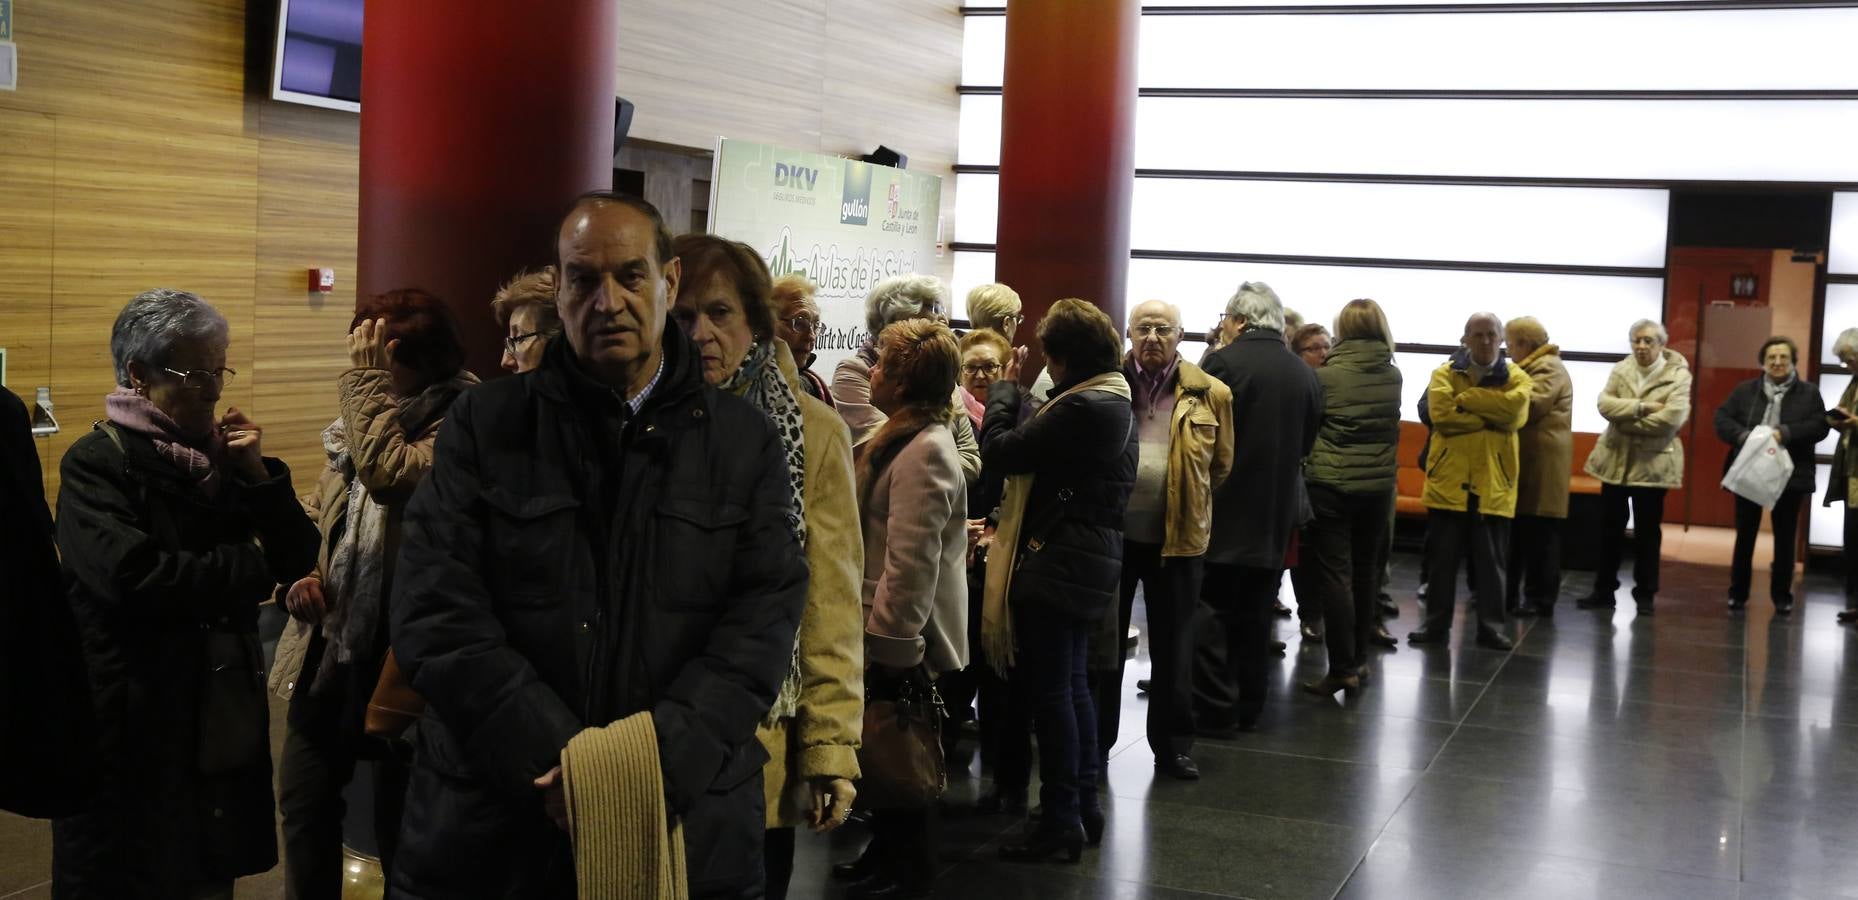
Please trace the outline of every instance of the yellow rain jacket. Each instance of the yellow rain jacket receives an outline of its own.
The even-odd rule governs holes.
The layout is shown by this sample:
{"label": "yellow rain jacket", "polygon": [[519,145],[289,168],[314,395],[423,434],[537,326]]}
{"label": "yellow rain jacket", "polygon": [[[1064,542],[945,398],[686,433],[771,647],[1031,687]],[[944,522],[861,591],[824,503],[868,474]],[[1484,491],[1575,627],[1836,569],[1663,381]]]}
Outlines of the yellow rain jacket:
{"label": "yellow rain jacket", "polygon": [[1427,479],[1422,501],[1430,509],[1466,511],[1471,493],[1479,497],[1479,513],[1508,518],[1515,516],[1520,453],[1517,433],[1526,422],[1531,391],[1531,377],[1521,368],[1501,358],[1480,384],[1472,385],[1468,352],[1461,350],[1433,373],[1426,396],[1433,432],[1426,463]]}

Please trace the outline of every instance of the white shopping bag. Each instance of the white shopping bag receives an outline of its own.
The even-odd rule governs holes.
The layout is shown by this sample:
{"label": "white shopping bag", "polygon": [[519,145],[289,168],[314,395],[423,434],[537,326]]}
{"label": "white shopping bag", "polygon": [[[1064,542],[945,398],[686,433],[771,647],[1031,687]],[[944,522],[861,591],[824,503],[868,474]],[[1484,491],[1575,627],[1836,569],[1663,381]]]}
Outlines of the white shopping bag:
{"label": "white shopping bag", "polygon": [[1753,428],[1722,481],[1722,487],[1765,508],[1772,508],[1785,489],[1795,467],[1786,448],[1774,440],[1774,429],[1764,425]]}

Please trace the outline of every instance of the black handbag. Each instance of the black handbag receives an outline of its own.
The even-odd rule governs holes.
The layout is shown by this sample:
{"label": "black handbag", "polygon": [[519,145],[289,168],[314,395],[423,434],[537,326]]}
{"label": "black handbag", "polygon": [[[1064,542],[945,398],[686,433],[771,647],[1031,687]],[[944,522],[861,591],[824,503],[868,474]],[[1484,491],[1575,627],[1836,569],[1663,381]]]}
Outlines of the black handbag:
{"label": "black handbag", "polygon": [[873,809],[920,809],[938,801],[946,789],[946,764],[940,737],[946,710],[925,665],[921,665],[899,676],[891,676],[874,667],[868,672],[862,743],[857,755],[861,771],[858,805]]}
{"label": "black handbag", "polygon": [[253,633],[206,630],[203,657],[205,665],[199,698],[196,759],[198,772],[205,775],[223,774],[250,766],[267,758],[269,725],[261,647]]}

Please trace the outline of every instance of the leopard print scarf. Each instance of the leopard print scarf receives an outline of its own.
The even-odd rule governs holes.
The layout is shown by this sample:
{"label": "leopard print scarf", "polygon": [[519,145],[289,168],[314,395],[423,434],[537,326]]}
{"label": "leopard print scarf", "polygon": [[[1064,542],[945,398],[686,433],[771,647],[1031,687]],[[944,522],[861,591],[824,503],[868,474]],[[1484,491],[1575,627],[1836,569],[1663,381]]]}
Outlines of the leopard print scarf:
{"label": "leopard print scarf", "polygon": [[[743,397],[769,417],[776,426],[785,452],[792,498],[788,525],[804,552],[808,540],[804,506],[805,456],[803,422],[800,403],[775,361],[775,348],[771,339],[754,344],[737,371],[719,385],[719,389]],[[798,662],[799,646],[796,634],[793,663],[767,719],[771,723],[794,716],[798,707],[801,681]]]}

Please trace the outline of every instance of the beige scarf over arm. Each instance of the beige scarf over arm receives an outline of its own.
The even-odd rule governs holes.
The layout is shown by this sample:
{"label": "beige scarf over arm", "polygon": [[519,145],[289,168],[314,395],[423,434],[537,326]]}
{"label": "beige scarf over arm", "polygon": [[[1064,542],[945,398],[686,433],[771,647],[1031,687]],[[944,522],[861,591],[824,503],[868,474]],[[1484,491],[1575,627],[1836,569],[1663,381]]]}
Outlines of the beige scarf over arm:
{"label": "beige scarf over arm", "polygon": [[[994,539],[987,556],[982,627],[982,644],[988,663],[1003,676],[1014,664],[1014,640],[1009,596],[1027,503],[1030,497],[1035,473],[1011,474],[1005,482]],[[1044,403],[1035,414],[1035,418],[1071,396],[1087,390],[1101,390],[1128,399],[1133,395],[1121,372],[1109,372],[1084,381]]]}
{"label": "beige scarf over arm", "polygon": [[654,723],[650,713],[642,711],[606,727],[585,729],[569,741],[561,756],[562,778],[573,840],[578,897],[582,900],[685,900],[688,896],[685,846],[681,824],[668,816]]}

